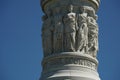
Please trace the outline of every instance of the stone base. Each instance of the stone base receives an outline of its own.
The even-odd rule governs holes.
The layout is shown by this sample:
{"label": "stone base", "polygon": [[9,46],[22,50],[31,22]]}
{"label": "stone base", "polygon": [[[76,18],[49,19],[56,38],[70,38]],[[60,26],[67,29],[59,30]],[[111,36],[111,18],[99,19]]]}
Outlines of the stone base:
{"label": "stone base", "polygon": [[100,79],[97,72],[93,71],[90,70],[86,68],[86,69],[81,67],[81,70],[64,70],[56,71],[42,75],[41,79],[39,80],[100,80]]}
{"label": "stone base", "polygon": [[84,69],[83,71],[77,70],[62,70],[49,73],[42,75],[41,79],[39,80],[100,80],[99,76],[98,76],[97,72],[91,71],[87,69],[86,70]]}
{"label": "stone base", "polygon": [[100,80],[97,70],[97,65],[98,63],[96,59],[86,54],[82,54],[77,52],[66,52],[64,53],[53,55],[43,59],[43,64],[42,62],[43,68],[42,74],[40,80]]}

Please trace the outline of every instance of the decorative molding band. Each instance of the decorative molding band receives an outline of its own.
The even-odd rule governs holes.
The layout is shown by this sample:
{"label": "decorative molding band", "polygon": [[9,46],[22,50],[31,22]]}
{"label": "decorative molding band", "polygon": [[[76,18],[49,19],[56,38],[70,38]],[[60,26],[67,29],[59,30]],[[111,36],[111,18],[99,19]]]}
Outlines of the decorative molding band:
{"label": "decorative molding band", "polygon": [[44,68],[43,70],[46,70],[50,68],[48,67],[52,67],[53,68],[58,66],[59,68],[59,66],[68,65],[73,65],[86,67],[93,70],[97,70],[98,63],[97,59],[94,58],[86,54],[87,55],[83,54],[85,55],[81,54],[80,54],[76,52],[77,53],[73,52],[65,52],[60,54],[54,55],[52,55],[48,57],[44,58],[42,64]]}
{"label": "decorative molding band", "polygon": [[[40,2],[43,12],[44,10],[44,6],[48,3],[52,1],[58,1],[56,0],[41,0]],[[100,0],[86,0],[89,1],[96,5],[96,12],[99,7],[100,1]],[[77,0],[80,1],[87,1],[85,0]]]}

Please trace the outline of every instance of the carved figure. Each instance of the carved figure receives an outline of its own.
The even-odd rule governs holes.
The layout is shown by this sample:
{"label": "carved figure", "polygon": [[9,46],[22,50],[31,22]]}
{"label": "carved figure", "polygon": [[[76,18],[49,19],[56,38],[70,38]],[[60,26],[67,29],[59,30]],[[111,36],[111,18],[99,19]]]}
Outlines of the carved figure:
{"label": "carved figure", "polygon": [[94,18],[89,16],[88,19],[88,36],[89,44],[88,42],[89,54],[90,54],[94,57],[96,57],[96,56],[98,49],[98,26],[95,19]]}
{"label": "carved figure", "polygon": [[78,28],[79,26],[77,33],[77,43],[76,41],[77,46],[76,50],[79,52],[84,51],[86,54],[88,50],[88,33],[87,20],[87,12],[86,14],[84,7],[82,10],[82,14],[78,14]]}
{"label": "carved figure", "polygon": [[60,14],[61,8],[60,7],[57,7],[53,10],[53,14],[54,18],[53,16],[54,21],[53,26],[54,24],[54,28],[53,39],[53,45],[54,53],[58,53],[63,51],[63,28],[62,15]]}
{"label": "carved figure", "polygon": [[58,16],[55,16],[54,19],[54,53],[62,52],[63,50],[63,27],[62,18],[59,14]]}
{"label": "carved figure", "polygon": [[52,31],[53,27],[51,23],[52,19],[51,21],[51,18],[47,18],[46,21],[45,19],[42,27],[42,37],[43,47],[44,55],[45,57],[51,54],[53,50],[52,49],[53,45],[52,44],[53,39],[52,41]]}
{"label": "carved figure", "polygon": [[93,17],[96,21],[98,17],[97,16],[94,9],[91,7],[86,7],[86,10],[88,14],[88,16]]}
{"label": "carved figure", "polygon": [[75,44],[76,38],[75,40],[76,36],[76,31],[77,29],[76,22],[77,24],[76,19],[76,13],[74,13],[72,12],[73,8],[73,6],[70,6],[69,10],[70,8],[70,13],[68,13],[68,14],[64,16],[63,20],[64,24],[64,43],[65,51],[75,51]]}

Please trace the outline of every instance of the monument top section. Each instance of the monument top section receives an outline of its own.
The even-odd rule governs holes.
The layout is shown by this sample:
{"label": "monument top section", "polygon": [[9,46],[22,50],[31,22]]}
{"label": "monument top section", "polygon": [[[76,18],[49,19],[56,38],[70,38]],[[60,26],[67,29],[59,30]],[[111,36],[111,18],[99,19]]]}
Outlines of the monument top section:
{"label": "monument top section", "polygon": [[98,36],[99,28],[97,22],[98,17],[97,15],[97,11],[99,7],[100,1],[101,0],[40,0],[41,2],[41,6],[44,13],[42,17],[42,20],[43,24],[41,30],[42,34],[41,35],[42,38],[43,54],[44,52],[43,57],[44,57],[42,63],[42,72],[40,80],[100,80],[99,75],[97,71],[98,65],[97,57],[97,53],[99,49]]}
{"label": "monument top section", "polygon": [[85,4],[90,3],[92,3],[89,5],[93,5],[92,6],[95,10],[96,12],[98,10],[100,2],[100,0],[40,0],[40,3],[43,11],[45,11],[46,6],[49,2],[51,4],[52,3],[59,2],[63,1],[68,3],[69,1],[69,4],[72,3],[76,4],[74,5],[79,4],[83,4],[83,6],[85,2]]}

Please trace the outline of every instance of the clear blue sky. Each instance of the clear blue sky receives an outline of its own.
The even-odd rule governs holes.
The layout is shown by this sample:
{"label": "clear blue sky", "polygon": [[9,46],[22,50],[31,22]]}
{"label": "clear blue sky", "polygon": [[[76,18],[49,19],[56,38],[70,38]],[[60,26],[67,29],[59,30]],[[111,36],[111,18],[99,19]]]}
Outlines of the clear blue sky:
{"label": "clear blue sky", "polygon": [[[41,10],[39,0],[0,0],[0,80],[38,80],[40,76],[41,70],[41,66],[42,54],[41,33],[41,23],[42,25],[41,17],[43,14]],[[101,3],[100,8],[98,12],[99,20],[98,18],[99,28],[99,45],[100,47],[98,55],[99,62],[99,66],[98,70],[101,78],[101,80],[119,80],[120,78],[120,5],[120,1],[118,0],[101,0]]]}

